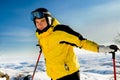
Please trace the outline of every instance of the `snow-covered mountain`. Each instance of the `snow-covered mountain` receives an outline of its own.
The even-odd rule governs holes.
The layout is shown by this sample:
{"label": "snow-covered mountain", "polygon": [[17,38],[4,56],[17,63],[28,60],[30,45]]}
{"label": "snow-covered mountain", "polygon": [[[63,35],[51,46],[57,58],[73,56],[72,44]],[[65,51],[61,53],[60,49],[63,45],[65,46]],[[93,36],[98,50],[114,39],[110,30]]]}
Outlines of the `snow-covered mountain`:
{"label": "snow-covered mountain", "polygon": [[[81,66],[80,69],[80,74],[81,80],[113,80],[113,68],[112,55],[110,54],[99,53],[95,53],[83,50],[78,50],[80,49],[75,48],[75,51],[78,58]],[[4,73],[6,73],[10,76],[10,80],[14,80],[14,78],[19,76],[20,75],[28,75],[28,74],[32,75],[37,58],[37,56],[38,54],[34,55],[35,56],[31,55],[27,56],[29,55],[19,56],[15,55],[7,56],[2,56],[1,54],[0,59],[0,71]],[[46,71],[45,66],[45,64],[44,59],[42,54],[42,57],[39,62],[36,72],[34,80],[50,80],[50,79],[47,75],[45,71]],[[117,52],[116,55],[116,64],[117,76],[117,80],[119,80],[120,78],[120,52]],[[1,78],[0,80],[5,80],[5,78]]]}

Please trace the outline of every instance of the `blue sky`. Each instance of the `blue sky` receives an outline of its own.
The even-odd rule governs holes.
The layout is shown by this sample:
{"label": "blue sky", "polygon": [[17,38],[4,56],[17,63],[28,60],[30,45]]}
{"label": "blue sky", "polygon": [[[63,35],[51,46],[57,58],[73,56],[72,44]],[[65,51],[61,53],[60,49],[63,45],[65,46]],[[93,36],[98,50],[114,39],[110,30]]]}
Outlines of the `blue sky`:
{"label": "blue sky", "polygon": [[75,30],[79,32],[85,37],[88,39],[92,40],[100,44],[104,44],[107,43],[112,42],[115,37],[120,31],[120,1],[118,0],[0,0],[0,54],[31,54],[35,53],[36,49],[37,40],[35,34],[35,29],[34,25],[30,19],[30,13],[35,9],[40,7],[44,7],[48,9],[52,14],[53,16],[59,20],[62,24],[66,24],[69,25]]}

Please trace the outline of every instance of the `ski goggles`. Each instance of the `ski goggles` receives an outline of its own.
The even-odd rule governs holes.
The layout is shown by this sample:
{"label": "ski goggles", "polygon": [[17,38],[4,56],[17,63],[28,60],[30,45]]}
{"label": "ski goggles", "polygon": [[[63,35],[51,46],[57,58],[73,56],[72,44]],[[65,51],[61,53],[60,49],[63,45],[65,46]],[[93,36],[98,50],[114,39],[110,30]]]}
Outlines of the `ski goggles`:
{"label": "ski goggles", "polygon": [[34,11],[36,12],[32,12],[31,14],[31,18],[32,22],[35,18],[39,18],[39,19],[44,17],[44,14],[40,12]]}

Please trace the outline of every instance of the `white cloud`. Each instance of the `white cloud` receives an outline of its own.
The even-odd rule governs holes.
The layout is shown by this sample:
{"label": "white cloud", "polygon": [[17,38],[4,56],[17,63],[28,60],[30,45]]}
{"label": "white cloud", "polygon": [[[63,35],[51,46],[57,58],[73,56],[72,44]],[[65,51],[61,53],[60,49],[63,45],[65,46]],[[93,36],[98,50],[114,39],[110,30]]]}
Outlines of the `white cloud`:
{"label": "white cloud", "polygon": [[[112,41],[119,31],[120,33],[120,26],[119,28],[120,22],[120,1],[116,0],[118,1],[114,1],[107,3],[94,6],[91,7],[85,10],[81,11],[75,11],[77,12],[76,15],[73,15],[77,18],[79,19],[73,21],[77,24],[78,24],[77,27],[78,25],[77,30],[78,30],[84,34],[88,36],[87,37],[99,42],[108,42]],[[77,16],[81,17],[79,18],[75,16]],[[79,27],[80,26],[82,27]]]}

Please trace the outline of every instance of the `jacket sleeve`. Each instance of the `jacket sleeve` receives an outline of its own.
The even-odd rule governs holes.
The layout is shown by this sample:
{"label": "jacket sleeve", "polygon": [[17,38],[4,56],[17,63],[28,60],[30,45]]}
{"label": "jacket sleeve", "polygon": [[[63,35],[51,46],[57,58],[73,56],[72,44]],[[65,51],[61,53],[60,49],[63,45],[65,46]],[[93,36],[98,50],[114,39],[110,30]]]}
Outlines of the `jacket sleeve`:
{"label": "jacket sleeve", "polygon": [[98,44],[92,41],[85,39],[87,40],[82,40],[80,44],[81,44],[81,48],[85,49],[86,50],[97,52],[100,50],[98,50],[99,48]]}
{"label": "jacket sleeve", "polygon": [[[74,46],[76,46],[83,49],[95,52],[98,52],[98,44],[92,41],[88,40],[84,38],[83,37],[82,35],[77,32],[73,30],[68,26],[64,25],[59,25],[55,27],[54,30],[55,31],[59,31],[62,33],[60,33],[62,38],[62,36],[63,36],[62,41],[61,39],[60,44],[68,44]],[[63,35],[62,34],[63,32]]]}

